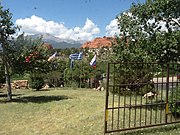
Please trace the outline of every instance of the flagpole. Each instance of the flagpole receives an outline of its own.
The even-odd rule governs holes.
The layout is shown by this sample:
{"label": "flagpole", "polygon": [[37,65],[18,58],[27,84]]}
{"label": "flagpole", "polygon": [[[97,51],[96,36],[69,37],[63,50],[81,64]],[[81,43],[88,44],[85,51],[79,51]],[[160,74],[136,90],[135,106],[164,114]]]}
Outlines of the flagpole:
{"label": "flagpole", "polygon": [[[81,60],[82,58],[82,52],[81,52],[77,54],[70,54],[69,58],[71,59],[71,63],[70,67],[72,72],[72,82],[73,80],[73,69],[75,60]],[[81,71],[79,71],[79,80],[80,78],[79,83],[79,87],[81,87],[81,79],[80,74],[81,76]],[[81,66],[81,62],[79,65]],[[79,69],[81,69],[80,66]],[[72,84],[72,83],[71,82],[71,84]]]}
{"label": "flagpole", "polygon": [[[92,73],[96,67],[96,60],[97,54],[95,52],[94,56],[90,62],[90,66],[93,68]],[[94,75],[95,75],[94,73],[93,78],[94,78],[93,81],[95,82],[92,82],[91,83],[91,88],[92,86],[93,88],[92,83],[94,83],[94,84],[96,88],[96,79]]]}
{"label": "flagpole", "polygon": [[[81,89],[81,71],[80,69],[79,75],[79,86]],[[81,61],[80,63],[80,67],[81,69]]]}
{"label": "flagpole", "polygon": [[[73,84],[73,66],[71,69],[72,72],[71,73],[72,77],[71,82],[71,88]],[[74,63],[73,62],[73,64],[74,64]]]}

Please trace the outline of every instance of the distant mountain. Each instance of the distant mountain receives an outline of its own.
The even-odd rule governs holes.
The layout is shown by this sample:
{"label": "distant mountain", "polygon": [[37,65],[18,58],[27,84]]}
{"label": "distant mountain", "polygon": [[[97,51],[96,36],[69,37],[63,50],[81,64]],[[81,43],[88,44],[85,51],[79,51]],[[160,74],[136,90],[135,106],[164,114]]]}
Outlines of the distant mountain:
{"label": "distant mountain", "polygon": [[42,40],[47,43],[51,44],[53,47],[54,48],[59,48],[63,49],[68,48],[79,48],[81,47],[83,43],[81,42],[80,42],[73,40],[69,39],[71,40],[64,40],[54,36],[50,34],[46,34],[48,33],[44,34],[38,34],[32,35],[29,37],[34,38],[42,37]]}

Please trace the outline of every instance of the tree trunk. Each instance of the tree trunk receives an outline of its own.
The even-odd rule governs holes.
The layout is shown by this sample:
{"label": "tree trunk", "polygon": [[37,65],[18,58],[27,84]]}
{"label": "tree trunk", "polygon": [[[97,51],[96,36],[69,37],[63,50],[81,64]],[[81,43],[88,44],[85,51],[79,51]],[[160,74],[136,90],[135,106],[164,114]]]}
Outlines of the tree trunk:
{"label": "tree trunk", "polygon": [[5,71],[6,82],[7,90],[7,98],[10,102],[12,100],[12,96],[11,85],[10,80],[9,69],[7,59],[7,57],[6,54],[7,56],[6,51],[4,45],[2,44],[3,58],[4,67]]}
{"label": "tree trunk", "polygon": [[7,97],[10,102],[12,99],[12,93],[11,88],[10,77],[8,67],[7,61],[3,61],[6,63],[4,63],[5,65],[4,64],[5,70],[6,83],[7,87]]}

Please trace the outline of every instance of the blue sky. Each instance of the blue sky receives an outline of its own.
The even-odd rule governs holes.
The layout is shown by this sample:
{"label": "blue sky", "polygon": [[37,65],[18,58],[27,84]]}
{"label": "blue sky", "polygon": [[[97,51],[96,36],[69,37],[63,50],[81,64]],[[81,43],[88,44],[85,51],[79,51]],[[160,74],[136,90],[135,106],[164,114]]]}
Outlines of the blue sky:
{"label": "blue sky", "polygon": [[96,37],[109,36],[113,36],[114,34],[118,34],[117,25],[116,21],[114,20],[117,15],[122,12],[128,9],[132,3],[138,1],[143,2],[146,0],[1,0],[2,5],[5,9],[9,8],[11,13],[13,13],[13,20],[14,24],[21,26],[21,30],[27,34],[48,33],[53,35],[62,39],[85,40],[91,40]]}

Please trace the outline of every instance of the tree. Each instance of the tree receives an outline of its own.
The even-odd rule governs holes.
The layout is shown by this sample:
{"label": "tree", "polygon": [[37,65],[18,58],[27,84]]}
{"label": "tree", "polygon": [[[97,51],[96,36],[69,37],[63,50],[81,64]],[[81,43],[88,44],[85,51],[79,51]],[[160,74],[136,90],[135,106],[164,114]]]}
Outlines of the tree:
{"label": "tree", "polygon": [[0,43],[2,47],[3,55],[3,62],[5,70],[5,74],[7,86],[7,94],[8,100],[12,100],[12,96],[10,80],[9,70],[8,51],[9,45],[12,39],[12,38],[11,34],[12,35],[15,33],[17,28],[13,26],[15,25],[13,24],[12,19],[12,15],[9,11],[8,9],[3,9],[3,8],[0,4]]}
{"label": "tree", "polygon": [[[179,32],[180,28],[179,24],[180,18],[180,0],[148,0],[144,3],[132,4],[131,8],[125,12],[124,12],[117,16],[118,24],[120,30],[120,34],[117,38],[117,44],[113,45],[114,60],[124,62],[144,62],[148,63],[156,61],[157,62],[169,62],[180,61],[179,50],[180,52],[180,47]],[[133,84],[140,82],[147,83],[142,80],[150,81],[152,78],[151,70],[156,70],[152,67],[141,67],[141,65],[133,66],[135,65],[128,65],[128,67],[121,65],[121,67],[116,66],[116,72],[118,72],[117,77],[117,83],[121,83],[124,84],[128,83]],[[125,76],[131,76],[131,78],[126,79]],[[134,71],[138,68],[138,72]],[[161,68],[159,67],[154,67],[156,68]],[[132,90],[133,88],[129,88]]]}
{"label": "tree", "polygon": [[50,69],[51,71],[51,62],[49,62],[47,61],[49,56],[52,55],[53,50],[52,48],[48,49],[44,44],[41,38],[33,39],[23,35],[25,34],[22,34],[18,36],[16,40],[14,40],[13,44],[11,44],[10,48],[11,52],[12,52],[10,57],[11,63],[12,72],[15,73],[22,74],[26,72],[31,73],[39,73],[48,72]]}
{"label": "tree", "polygon": [[123,38],[125,42],[129,41],[130,43],[127,44],[138,44],[138,47],[143,49],[146,53],[157,61],[162,62],[179,61],[180,57],[179,56],[180,44],[179,40],[180,20],[180,1],[178,0],[148,0],[143,4],[139,3],[137,4],[133,4],[129,10],[120,14],[121,15],[117,16],[119,28],[121,33],[120,36],[123,37]]}
{"label": "tree", "polygon": [[16,40],[15,39],[12,45],[11,43],[10,50],[11,50],[10,61],[12,74],[22,74],[26,73],[30,74],[30,87],[38,90],[43,86],[46,75],[48,73],[55,70],[54,67],[55,69],[54,61],[48,61],[48,59],[54,52],[53,48],[49,45],[46,43],[42,42],[42,39],[40,38],[33,39],[27,36],[24,36],[24,34],[22,34],[18,36]]}

